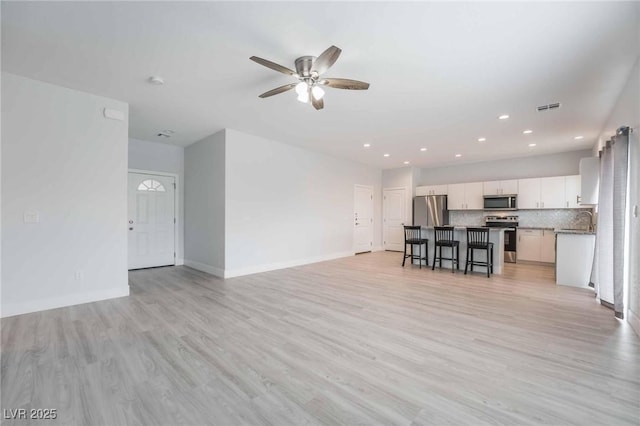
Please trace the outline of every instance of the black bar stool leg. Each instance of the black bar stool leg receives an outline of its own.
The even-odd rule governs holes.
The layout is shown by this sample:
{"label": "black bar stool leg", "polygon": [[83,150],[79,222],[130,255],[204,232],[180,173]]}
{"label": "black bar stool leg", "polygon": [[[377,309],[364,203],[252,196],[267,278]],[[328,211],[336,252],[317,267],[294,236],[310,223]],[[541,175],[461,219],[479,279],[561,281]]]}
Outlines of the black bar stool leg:
{"label": "black bar stool leg", "polygon": [[465,276],[467,274],[469,262],[470,258],[469,259],[470,253],[470,249],[471,248],[467,247],[466,252],[465,267],[464,272]]}
{"label": "black bar stool leg", "polygon": [[434,248],[434,253],[432,266],[432,270],[435,270],[436,260],[436,259],[438,248],[437,244]]}

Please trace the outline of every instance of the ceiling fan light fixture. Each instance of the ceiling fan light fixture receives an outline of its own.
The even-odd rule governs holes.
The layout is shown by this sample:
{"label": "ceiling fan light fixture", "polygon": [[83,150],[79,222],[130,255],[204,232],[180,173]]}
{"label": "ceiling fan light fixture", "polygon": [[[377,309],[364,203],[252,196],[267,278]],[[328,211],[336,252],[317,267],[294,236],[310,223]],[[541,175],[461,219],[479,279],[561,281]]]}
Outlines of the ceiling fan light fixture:
{"label": "ceiling fan light fixture", "polygon": [[298,94],[297,100],[303,103],[308,103],[309,101],[309,96],[308,92],[304,92]]}
{"label": "ceiling fan light fixture", "polygon": [[325,93],[323,89],[316,85],[311,89],[313,98],[317,100],[318,100],[322,99]]}
{"label": "ceiling fan light fixture", "polygon": [[308,90],[308,86],[306,82],[300,82],[295,86],[295,90],[299,97],[303,95],[306,95]]}

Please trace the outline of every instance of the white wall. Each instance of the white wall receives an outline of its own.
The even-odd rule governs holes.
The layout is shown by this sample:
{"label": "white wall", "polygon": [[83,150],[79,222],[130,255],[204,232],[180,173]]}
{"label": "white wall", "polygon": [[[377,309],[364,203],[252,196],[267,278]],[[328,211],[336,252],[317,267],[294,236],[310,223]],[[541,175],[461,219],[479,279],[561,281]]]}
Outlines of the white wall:
{"label": "white wall", "polygon": [[[640,124],[640,57],[636,62],[627,82],[620,95],[603,129],[596,150],[599,150],[614,133],[616,129],[622,126],[629,126],[635,130],[630,140],[629,209],[633,213],[633,206],[638,206],[640,216],[640,148],[639,144]],[[638,335],[640,335],[640,217],[635,217],[631,213],[629,223],[630,227],[629,232],[629,310],[626,316]]]}
{"label": "white wall", "polygon": [[184,157],[185,176],[184,195],[185,227],[185,265],[219,276],[224,276],[225,260],[225,130],[221,131],[185,148]]}
{"label": "white wall", "polygon": [[430,185],[511,179],[571,175],[579,175],[579,159],[592,156],[592,150],[581,150],[554,154],[516,158],[437,168],[425,168],[421,169],[419,185]]}
{"label": "white wall", "polygon": [[381,171],[361,164],[332,157],[283,143],[226,129],[226,175],[225,276],[235,276],[345,256],[353,254],[354,184],[374,186],[374,247],[381,246]]}
{"label": "white wall", "polygon": [[130,138],[128,145],[128,159],[129,169],[134,169],[161,172],[173,173],[178,175],[178,188],[176,200],[178,208],[176,242],[177,264],[182,264],[184,257],[184,148],[180,146],[171,145],[163,143],[146,141]]}
{"label": "white wall", "polygon": [[[2,290],[2,316],[6,316],[128,295],[127,268],[127,164],[128,104],[121,102],[37,81],[2,72]],[[124,111],[125,121],[110,120],[103,117],[104,107]],[[24,212],[37,212],[40,223],[24,223]]]}

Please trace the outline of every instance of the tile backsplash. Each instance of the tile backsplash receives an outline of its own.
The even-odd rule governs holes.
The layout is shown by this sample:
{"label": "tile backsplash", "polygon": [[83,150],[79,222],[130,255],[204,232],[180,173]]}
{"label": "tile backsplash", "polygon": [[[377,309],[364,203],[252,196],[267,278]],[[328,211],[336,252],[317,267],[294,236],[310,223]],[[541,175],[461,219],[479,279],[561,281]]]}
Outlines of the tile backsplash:
{"label": "tile backsplash", "polygon": [[509,215],[515,215],[519,217],[519,227],[571,228],[582,228],[586,229],[589,225],[590,217],[582,212],[592,210],[584,209],[545,209],[543,210],[522,210],[509,212],[501,211],[450,211],[449,216],[451,225],[460,226],[480,226],[484,224],[484,217],[492,215],[496,216]]}

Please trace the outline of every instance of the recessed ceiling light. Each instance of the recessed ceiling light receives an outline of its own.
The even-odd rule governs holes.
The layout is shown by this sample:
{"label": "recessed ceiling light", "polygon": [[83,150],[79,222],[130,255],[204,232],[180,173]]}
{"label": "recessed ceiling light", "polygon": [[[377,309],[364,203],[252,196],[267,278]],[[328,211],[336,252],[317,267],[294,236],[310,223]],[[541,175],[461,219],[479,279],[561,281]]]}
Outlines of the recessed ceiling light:
{"label": "recessed ceiling light", "polygon": [[478,142],[485,142],[486,140],[486,138],[484,137],[480,137],[482,138],[478,138]]}
{"label": "recessed ceiling light", "polygon": [[458,158],[462,157],[462,154],[456,154],[455,157]]}
{"label": "recessed ceiling light", "polygon": [[531,143],[527,145],[530,147],[535,147],[536,145],[536,143]]}
{"label": "recessed ceiling light", "polygon": [[421,148],[420,147],[420,151],[424,152],[427,151],[427,148],[425,147]]}
{"label": "recessed ceiling light", "polygon": [[391,155],[387,153],[386,153],[382,155],[385,157],[389,157]]}
{"label": "recessed ceiling light", "polygon": [[577,136],[573,138],[576,140],[580,140],[584,138],[584,136]]}
{"label": "recessed ceiling light", "polygon": [[528,129],[526,130],[525,131],[524,129],[523,134],[531,134],[532,132],[532,130]]}
{"label": "recessed ceiling light", "polygon": [[363,143],[363,147],[368,148],[371,146],[369,143],[365,143],[364,145]]}
{"label": "recessed ceiling light", "polygon": [[407,161],[402,162],[406,165],[411,164],[409,163],[411,162]]}
{"label": "recessed ceiling light", "polygon": [[498,118],[498,119],[503,120],[508,119],[510,116],[507,114],[502,114],[504,115],[500,115]]}
{"label": "recessed ceiling light", "polygon": [[164,80],[162,77],[156,76],[152,76],[148,78],[148,83],[155,85],[162,85],[164,84]]}

